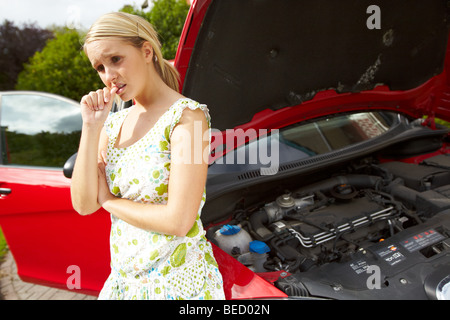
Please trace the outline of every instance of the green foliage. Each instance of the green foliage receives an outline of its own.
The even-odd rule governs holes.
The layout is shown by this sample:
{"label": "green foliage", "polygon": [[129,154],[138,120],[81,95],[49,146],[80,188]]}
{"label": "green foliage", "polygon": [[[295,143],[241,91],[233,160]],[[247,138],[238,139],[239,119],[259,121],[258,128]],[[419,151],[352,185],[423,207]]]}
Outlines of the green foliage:
{"label": "green foliage", "polygon": [[21,133],[6,131],[9,150],[9,164],[33,166],[58,167],[62,167],[69,157],[75,153],[77,149],[81,134],[80,130],[69,133],[59,133],[41,132],[33,135],[29,135]]}
{"label": "green foliage", "polygon": [[42,29],[32,24],[26,24],[19,27],[14,25],[11,21],[5,20],[0,26],[0,90],[13,90],[14,88],[19,74],[23,68],[23,64],[38,51],[42,50],[45,45],[47,40],[53,38],[54,34],[49,30]]}
{"label": "green foliage", "polygon": [[450,128],[450,122],[448,122],[444,120],[436,118],[435,120],[436,124],[439,124],[446,127]]}
{"label": "green foliage", "polygon": [[76,101],[80,101],[82,96],[88,92],[103,87],[103,84],[84,53],[81,49],[81,35],[75,30],[66,29],[58,31],[54,39],[48,41],[42,52],[36,52],[34,56],[24,65],[24,69],[19,75],[16,90],[31,90],[48,92],[58,94],[72,99]]}
{"label": "green foliage", "polygon": [[189,10],[189,6],[185,0],[155,0],[152,8],[150,11],[146,12],[135,7],[128,5],[124,6],[120,11],[138,15],[141,16],[151,23],[159,35],[162,46],[162,53],[165,59],[169,60],[175,58],[180,36]]}
{"label": "green foliage", "polygon": [[159,34],[162,45],[162,54],[167,59],[171,59],[175,58],[180,36],[182,31],[189,8],[189,5],[183,0],[156,0],[152,9],[149,13],[149,20],[153,25]]}
{"label": "green foliage", "polygon": [[[439,118],[435,118],[434,121],[436,125],[439,125],[445,127],[450,128],[450,122]],[[429,117],[425,115],[424,117],[423,115],[423,119],[427,119]]]}
{"label": "green foliage", "polygon": [[7,250],[7,244],[2,231],[0,226],[0,264],[1,262],[2,257],[6,254]]}

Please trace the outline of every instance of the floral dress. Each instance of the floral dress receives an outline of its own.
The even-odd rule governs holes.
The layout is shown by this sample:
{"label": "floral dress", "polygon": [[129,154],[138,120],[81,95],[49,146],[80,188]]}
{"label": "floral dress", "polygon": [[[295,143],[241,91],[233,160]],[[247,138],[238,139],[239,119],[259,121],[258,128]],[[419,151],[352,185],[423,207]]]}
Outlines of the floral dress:
{"label": "floral dress", "polygon": [[[206,239],[200,216],[205,200],[204,192],[195,223],[185,237],[162,234],[137,228],[111,215],[110,249],[111,253],[111,272],[100,293],[99,299],[224,299],[222,278],[212,252],[212,247]],[[171,148],[170,137],[175,126],[180,120],[183,110],[187,107],[193,110],[199,108],[204,111],[210,128],[210,119],[207,107],[190,99],[184,98],[174,103],[159,119],[151,130],[141,139],[127,148],[114,148],[121,126],[132,107],[110,115],[104,124],[109,139],[107,153],[106,175],[110,190],[116,196],[151,205],[165,204],[168,199],[168,190],[171,162]]]}

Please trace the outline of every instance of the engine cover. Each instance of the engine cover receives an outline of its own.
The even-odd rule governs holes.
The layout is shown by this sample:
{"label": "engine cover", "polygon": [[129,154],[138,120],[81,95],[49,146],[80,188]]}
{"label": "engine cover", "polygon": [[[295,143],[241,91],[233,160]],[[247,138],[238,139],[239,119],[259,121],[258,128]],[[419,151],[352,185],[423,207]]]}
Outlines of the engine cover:
{"label": "engine cover", "polygon": [[329,263],[310,270],[307,272],[294,274],[277,282],[277,286],[287,292],[307,291],[311,296],[338,299],[436,299],[436,286],[435,279],[442,279],[450,273],[450,239],[444,235],[444,229],[450,230],[450,209],[437,215],[426,223],[400,232],[390,238],[355,253],[352,258],[347,261]]}
{"label": "engine cover", "polygon": [[[383,205],[370,199],[367,195],[360,198],[356,198],[351,202],[337,203],[311,211],[306,214],[288,214],[287,216],[295,219],[293,223],[282,220],[274,222],[270,227],[277,235],[285,230],[293,235],[304,248],[311,248],[335,239],[344,233],[352,233],[352,238],[355,238],[355,232],[362,227],[367,227],[381,221],[386,225],[386,218],[394,215],[396,211],[393,205]],[[363,236],[368,232],[366,231],[360,236]]]}

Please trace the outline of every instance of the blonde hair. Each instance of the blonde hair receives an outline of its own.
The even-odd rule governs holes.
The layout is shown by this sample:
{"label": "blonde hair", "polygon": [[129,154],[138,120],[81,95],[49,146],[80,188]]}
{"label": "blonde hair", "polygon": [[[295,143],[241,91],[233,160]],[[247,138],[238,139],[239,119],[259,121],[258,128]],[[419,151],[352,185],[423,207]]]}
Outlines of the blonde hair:
{"label": "blonde hair", "polygon": [[[161,78],[168,86],[176,91],[179,91],[179,73],[170,62],[164,59],[161,52],[161,44],[158,38],[158,34],[150,23],[142,17],[122,12],[113,12],[101,16],[90,28],[85,38],[84,43],[85,44],[98,40],[111,37],[123,39],[138,48],[141,48],[145,41],[149,41],[154,53],[153,62],[156,70]],[[84,52],[86,53],[86,49],[84,45]]]}

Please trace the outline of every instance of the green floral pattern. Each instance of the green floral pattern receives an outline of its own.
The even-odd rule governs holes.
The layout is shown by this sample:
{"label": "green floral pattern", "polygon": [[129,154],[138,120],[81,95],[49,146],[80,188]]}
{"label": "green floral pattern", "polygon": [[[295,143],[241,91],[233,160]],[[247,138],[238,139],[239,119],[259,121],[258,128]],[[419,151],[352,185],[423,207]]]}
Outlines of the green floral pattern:
{"label": "green floral pattern", "polygon": [[[205,239],[205,234],[200,217],[205,198],[204,192],[195,223],[185,237],[180,237],[143,230],[133,226],[111,215],[110,245],[111,249],[111,272],[100,294],[99,299],[224,299],[222,279],[209,242]],[[210,128],[210,119],[207,107],[190,99],[180,99],[165,112],[150,131],[141,139],[127,148],[118,148],[114,147],[120,129],[128,113],[133,107],[110,115],[105,123],[105,128],[109,139],[106,170],[108,184],[112,193],[117,196],[138,202],[159,205],[167,203],[170,171],[170,160],[171,150],[170,137],[175,126],[179,121],[185,108],[203,110]]]}

